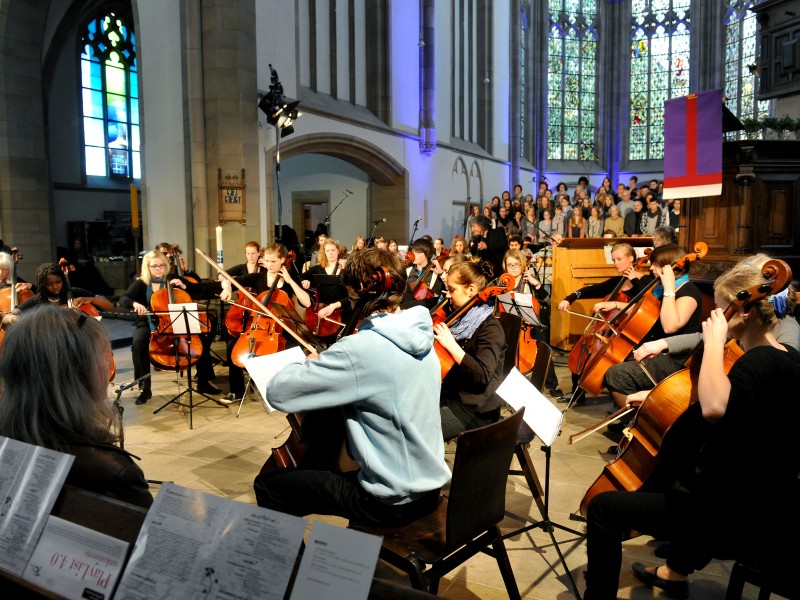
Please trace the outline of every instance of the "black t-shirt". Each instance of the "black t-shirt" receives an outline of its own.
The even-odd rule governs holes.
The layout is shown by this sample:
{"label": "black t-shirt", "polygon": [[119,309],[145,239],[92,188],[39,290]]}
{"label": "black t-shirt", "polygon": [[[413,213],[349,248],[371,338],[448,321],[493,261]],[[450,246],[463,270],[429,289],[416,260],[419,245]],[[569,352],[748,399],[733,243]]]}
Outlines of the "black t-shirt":
{"label": "black t-shirt", "polygon": [[[702,325],[702,299],[700,290],[693,282],[687,282],[676,290],[675,301],[683,297],[691,297],[695,299],[696,303],[696,308],[685,325],[680,330],[669,335],[679,335],[687,333],[696,333],[701,331]],[[659,317],[656,321],[645,337],[642,342],[661,339],[667,337]]]}

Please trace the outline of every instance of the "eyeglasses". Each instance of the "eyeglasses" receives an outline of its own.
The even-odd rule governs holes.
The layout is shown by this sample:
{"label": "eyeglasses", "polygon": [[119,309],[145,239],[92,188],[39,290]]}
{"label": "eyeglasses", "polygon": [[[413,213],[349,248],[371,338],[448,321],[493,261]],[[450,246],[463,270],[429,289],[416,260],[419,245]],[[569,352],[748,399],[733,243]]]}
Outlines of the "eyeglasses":
{"label": "eyeglasses", "polygon": [[515,262],[506,262],[506,268],[521,268],[521,263]]}
{"label": "eyeglasses", "polygon": [[150,264],[149,267],[153,269],[162,269],[166,268],[166,265],[162,264]]}

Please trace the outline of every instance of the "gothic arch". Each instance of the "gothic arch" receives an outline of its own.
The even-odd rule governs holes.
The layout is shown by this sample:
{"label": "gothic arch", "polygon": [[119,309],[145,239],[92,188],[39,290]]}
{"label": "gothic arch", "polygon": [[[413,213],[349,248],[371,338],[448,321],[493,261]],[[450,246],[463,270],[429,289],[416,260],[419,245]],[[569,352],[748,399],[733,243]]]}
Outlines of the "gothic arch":
{"label": "gothic arch", "polygon": [[[406,238],[406,225],[409,221],[408,192],[408,179],[405,167],[379,147],[365,140],[351,136],[333,133],[298,136],[280,144],[281,160],[308,154],[320,154],[334,157],[349,163],[365,172],[370,177],[369,210],[370,214],[386,215],[391,226],[386,228],[386,237]],[[274,193],[272,178],[267,176],[266,191],[268,204],[273,203]],[[274,146],[267,154],[268,172],[274,162],[276,150]],[[274,215],[274,210],[268,206],[267,215]]]}

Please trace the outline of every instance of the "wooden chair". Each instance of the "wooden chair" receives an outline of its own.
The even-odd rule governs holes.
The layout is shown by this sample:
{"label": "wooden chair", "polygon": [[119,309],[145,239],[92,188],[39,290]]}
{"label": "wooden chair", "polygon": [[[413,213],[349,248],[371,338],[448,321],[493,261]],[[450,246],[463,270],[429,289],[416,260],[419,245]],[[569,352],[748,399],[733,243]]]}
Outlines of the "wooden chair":
{"label": "wooden chair", "polygon": [[504,517],[507,474],[524,411],[522,410],[504,419],[482,428],[466,431],[458,436],[451,483],[436,511],[403,527],[387,528],[371,527],[351,524],[351,528],[384,537],[379,558],[408,574],[413,587],[436,594],[442,577],[479,552],[485,552],[496,559],[510,598],[519,599],[520,595],[498,526]]}
{"label": "wooden chair", "polygon": [[798,586],[789,582],[794,579],[793,573],[787,573],[786,581],[777,581],[766,576],[758,566],[740,561],[736,561],[733,566],[726,592],[725,600],[741,600],[745,583],[749,583],[759,588],[758,600],[769,600],[772,593],[788,598],[796,598],[798,593]]}

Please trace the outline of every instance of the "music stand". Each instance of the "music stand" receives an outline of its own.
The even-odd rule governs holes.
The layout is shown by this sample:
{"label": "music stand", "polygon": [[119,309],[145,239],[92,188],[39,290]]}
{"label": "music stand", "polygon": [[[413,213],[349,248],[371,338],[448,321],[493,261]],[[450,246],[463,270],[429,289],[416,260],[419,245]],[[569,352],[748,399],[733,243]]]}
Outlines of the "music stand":
{"label": "music stand", "polygon": [[[187,385],[186,389],[175,396],[152,413],[156,414],[171,404],[176,404],[180,406],[188,406],[190,429],[193,429],[193,409],[210,400],[227,409],[227,405],[193,387],[192,367],[197,361],[199,357],[193,359],[190,352],[181,356],[180,340],[185,337],[187,348],[191,348],[192,336],[202,333],[208,333],[209,329],[208,323],[200,320],[196,303],[169,305],[170,310],[166,312],[170,317],[170,323],[161,330],[156,331],[156,335],[173,335],[172,343],[175,356],[175,369],[176,373],[182,370],[181,365],[181,359],[186,360]],[[193,394],[198,394],[206,398],[195,404]],[[188,405],[183,404],[178,400],[188,393]]]}
{"label": "music stand", "polygon": [[542,511],[542,519],[529,524],[501,536],[502,541],[536,528],[541,529],[549,534],[572,588],[573,593],[577,599],[582,600],[554,533],[557,528],[583,538],[585,534],[576,530],[554,522],[550,519],[549,510],[551,447],[561,432],[565,412],[559,410],[528,380],[514,367],[496,392],[515,410],[525,406],[524,421],[543,442],[541,448],[545,455],[544,505]]}

